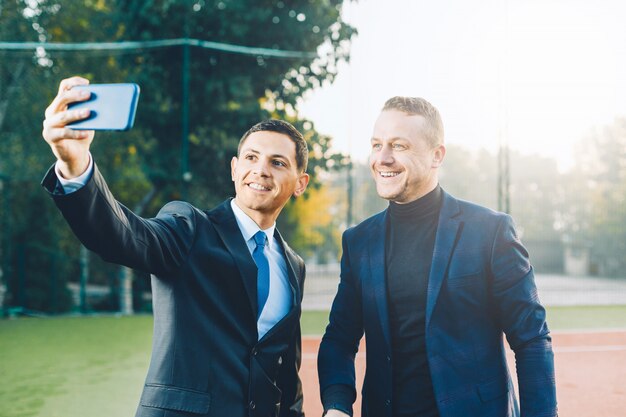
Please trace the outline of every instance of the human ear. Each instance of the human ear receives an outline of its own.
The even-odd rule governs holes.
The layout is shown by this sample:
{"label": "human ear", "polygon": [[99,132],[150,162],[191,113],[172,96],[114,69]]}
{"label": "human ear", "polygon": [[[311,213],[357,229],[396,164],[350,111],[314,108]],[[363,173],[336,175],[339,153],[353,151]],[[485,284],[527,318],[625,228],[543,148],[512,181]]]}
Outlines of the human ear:
{"label": "human ear", "polygon": [[310,178],[308,174],[304,173],[302,173],[297,180],[296,187],[293,194],[294,197],[297,197],[303,194],[309,182]]}
{"label": "human ear", "polygon": [[446,149],[444,145],[442,144],[437,146],[433,149],[433,161],[432,166],[433,168],[437,168],[441,166],[444,159],[446,153]]}
{"label": "human ear", "polygon": [[231,160],[231,180],[233,181],[235,180],[236,170],[236,165],[238,160],[237,157],[234,156]]}

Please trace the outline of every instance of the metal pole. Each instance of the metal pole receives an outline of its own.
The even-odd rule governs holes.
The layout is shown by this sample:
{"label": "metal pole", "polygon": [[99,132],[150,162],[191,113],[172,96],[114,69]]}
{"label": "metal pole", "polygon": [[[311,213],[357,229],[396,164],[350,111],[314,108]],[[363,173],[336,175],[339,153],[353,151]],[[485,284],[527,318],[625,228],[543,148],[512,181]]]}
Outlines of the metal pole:
{"label": "metal pole", "polygon": [[504,157],[505,158],[504,171],[504,191],[505,189],[504,208],[506,214],[511,214],[510,197],[510,151],[509,147],[508,138],[507,138]]}
{"label": "metal pole", "polygon": [[500,114],[498,138],[499,149],[498,150],[498,182],[497,186],[498,202],[498,210],[510,214],[510,157],[508,119],[508,98],[509,68],[508,50],[505,46],[509,39],[508,12],[508,0],[502,1],[503,12],[503,29],[505,41],[500,51],[500,63],[499,67],[500,89]]}
{"label": "metal pole", "polygon": [[18,249],[17,259],[18,279],[17,289],[18,295],[17,299],[18,301],[18,307],[25,309],[26,302],[25,283],[26,275],[25,266],[25,248],[23,244],[19,244]]}
{"label": "metal pole", "polygon": [[134,313],[133,306],[133,294],[132,290],[133,274],[132,269],[127,267],[122,267],[119,271],[119,277],[120,281],[119,290],[120,310],[121,314],[126,315],[131,315]]}
{"label": "metal pole", "polygon": [[350,157],[349,156],[347,167],[347,217],[346,221],[347,223],[346,227],[351,227],[353,223],[353,178],[352,171],[353,165]]}
{"label": "metal pole", "polygon": [[50,254],[51,261],[50,272],[50,296],[51,300],[50,305],[50,312],[54,314],[58,312],[58,302],[57,297],[58,299],[57,286],[57,268],[56,255]]}
{"label": "metal pole", "polygon": [[0,258],[3,262],[0,266],[0,286],[4,286],[3,290],[3,299],[0,305],[0,316],[4,315],[5,307],[5,294],[8,292],[9,282],[11,278],[11,257],[12,255],[10,250],[11,246],[11,217],[12,219],[10,200],[10,177],[0,173],[0,189],[2,192],[3,205],[2,212],[2,235],[0,238]]}
{"label": "metal pole", "polygon": [[508,141],[503,138],[499,146],[498,157],[498,210],[510,214],[510,161]]}
{"label": "metal pole", "polygon": [[[188,184],[191,180],[191,173],[189,170],[189,143],[188,139],[189,125],[189,87],[190,47],[187,41],[183,47],[182,78],[182,100],[181,104],[182,118],[181,122],[182,126],[181,165],[182,189],[182,200],[188,200]],[[184,25],[185,40],[189,40],[189,13],[186,13]]]}
{"label": "metal pole", "polygon": [[499,143],[497,159],[497,205],[498,211],[503,212],[503,184],[502,165],[503,147],[501,141],[503,140],[499,136]]}
{"label": "metal pole", "polygon": [[80,258],[79,262],[80,270],[80,280],[79,305],[81,313],[87,313],[86,289],[88,279],[89,271],[89,265],[88,258],[89,254],[87,248],[81,244],[80,251]]}

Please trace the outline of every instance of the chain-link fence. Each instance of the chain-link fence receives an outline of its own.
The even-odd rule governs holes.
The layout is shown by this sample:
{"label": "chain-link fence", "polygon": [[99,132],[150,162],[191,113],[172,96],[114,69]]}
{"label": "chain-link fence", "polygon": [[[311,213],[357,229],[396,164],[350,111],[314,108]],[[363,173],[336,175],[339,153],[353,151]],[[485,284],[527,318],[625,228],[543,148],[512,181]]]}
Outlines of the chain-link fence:
{"label": "chain-link fence", "polygon": [[[0,51],[0,141],[2,148],[0,159],[0,304],[8,313],[53,314],[64,312],[150,311],[149,277],[145,274],[102,262],[98,257],[83,251],[38,181],[54,159],[40,137],[43,111],[53,96],[58,82],[65,74],[84,73],[98,81],[128,81],[119,69],[128,63],[181,58],[180,51],[167,48],[150,50],[138,48],[133,50],[65,52]],[[623,167],[624,150],[617,147],[612,156],[617,162],[605,161],[604,170],[582,169],[560,172],[555,160],[512,152],[510,160],[511,183],[510,190],[511,211],[535,268],[541,298],[548,304],[626,304],[626,275],[623,255],[626,244],[626,216],[624,206],[626,171]],[[220,191],[231,189],[228,160],[235,151],[237,137],[212,136],[216,133],[192,112],[189,116],[190,155],[188,161],[188,173],[203,172],[181,180],[181,120],[183,113],[179,97],[172,98],[171,107],[160,120],[148,120],[142,116],[142,109],[166,102],[159,97],[160,91],[146,89],[142,94],[136,128],[124,135],[100,134],[93,151],[115,195],[125,204],[140,211],[145,216],[153,215],[164,201],[186,195],[191,202],[203,208],[212,207],[224,198],[224,192],[207,192],[207,182],[218,183]],[[349,172],[345,169],[320,176],[320,187],[310,190],[315,207],[302,222],[299,237],[308,272],[304,305],[307,309],[328,309],[339,280],[340,235],[346,228],[385,208],[387,203],[376,195],[367,165],[354,162]],[[442,187],[453,195],[496,209],[498,180],[497,155],[450,145],[441,176]],[[193,51],[192,65],[196,72],[220,67],[211,63],[226,58],[212,51]],[[599,146],[608,141],[626,141],[618,121],[613,134],[596,139]],[[156,128],[176,132],[167,146],[158,142],[152,133]],[[239,115],[236,105],[214,122],[227,124]],[[207,169],[207,154],[199,146],[205,143],[220,160]],[[191,78],[190,89],[196,88],[197,78]],[[161,198],[151,199],[156,189]],[[156,157],[153,148],[164,150]],[[107,73],[116,74],[114,79],[108,78]],[[179,72],[171,77],[182,79]],[[236,66],[250,62],[229,63]],[[326,198],[314,199],[321,194]]]}

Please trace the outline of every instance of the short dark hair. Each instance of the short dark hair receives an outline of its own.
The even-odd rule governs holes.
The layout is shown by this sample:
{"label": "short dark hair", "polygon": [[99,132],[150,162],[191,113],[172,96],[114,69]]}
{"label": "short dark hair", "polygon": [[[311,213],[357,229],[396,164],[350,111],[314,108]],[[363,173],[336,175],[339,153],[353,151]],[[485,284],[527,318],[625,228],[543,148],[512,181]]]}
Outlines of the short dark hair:
{"label": "short dark hair", "polygon": [[291,124],[285,121],[276,119],[269,119],[258,123],[251,127],[242,137],[239,142],[237,153],[238,157],[242,146],[246,139],[254,132],[267,131],[280,133],[286,135],[294,142],[296,149],[296,165],[300,172],[306,172],[308,161],[308,149],[306,141],[301,133]]}
{"label": "short dark hair", "polygon": [[382,111],[389,110],[397,110],[412,115],[420,115],[427,121],[428,127],[426,134],[429,141],[432,146],[436,146],[444,143],[444,132],[443,123],[439,112],[436,107],[426,100],[419,97],[407,97],[397,96],[389,99],[385,103]]}

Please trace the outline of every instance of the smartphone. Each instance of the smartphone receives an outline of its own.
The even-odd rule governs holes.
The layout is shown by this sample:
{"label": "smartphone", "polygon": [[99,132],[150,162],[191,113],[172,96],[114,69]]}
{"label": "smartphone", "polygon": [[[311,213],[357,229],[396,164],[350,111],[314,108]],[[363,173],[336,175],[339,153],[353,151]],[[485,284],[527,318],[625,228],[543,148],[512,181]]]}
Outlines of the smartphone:
{"label": "smartphone", "polygon": [[68,127],[77,130],[110,130],[123,131],[128,130],[133,126],[134,122],[136,109],[140,92],[140,88],[137,84],[127,83],[119,84],[95,84],[75,86],[73,89],[84,89],[91,93],[90,98],[86,101],[70,103],[68,109],[75,110],[85,108],[90,110],[90,114],[88,118],[68,124]]}

